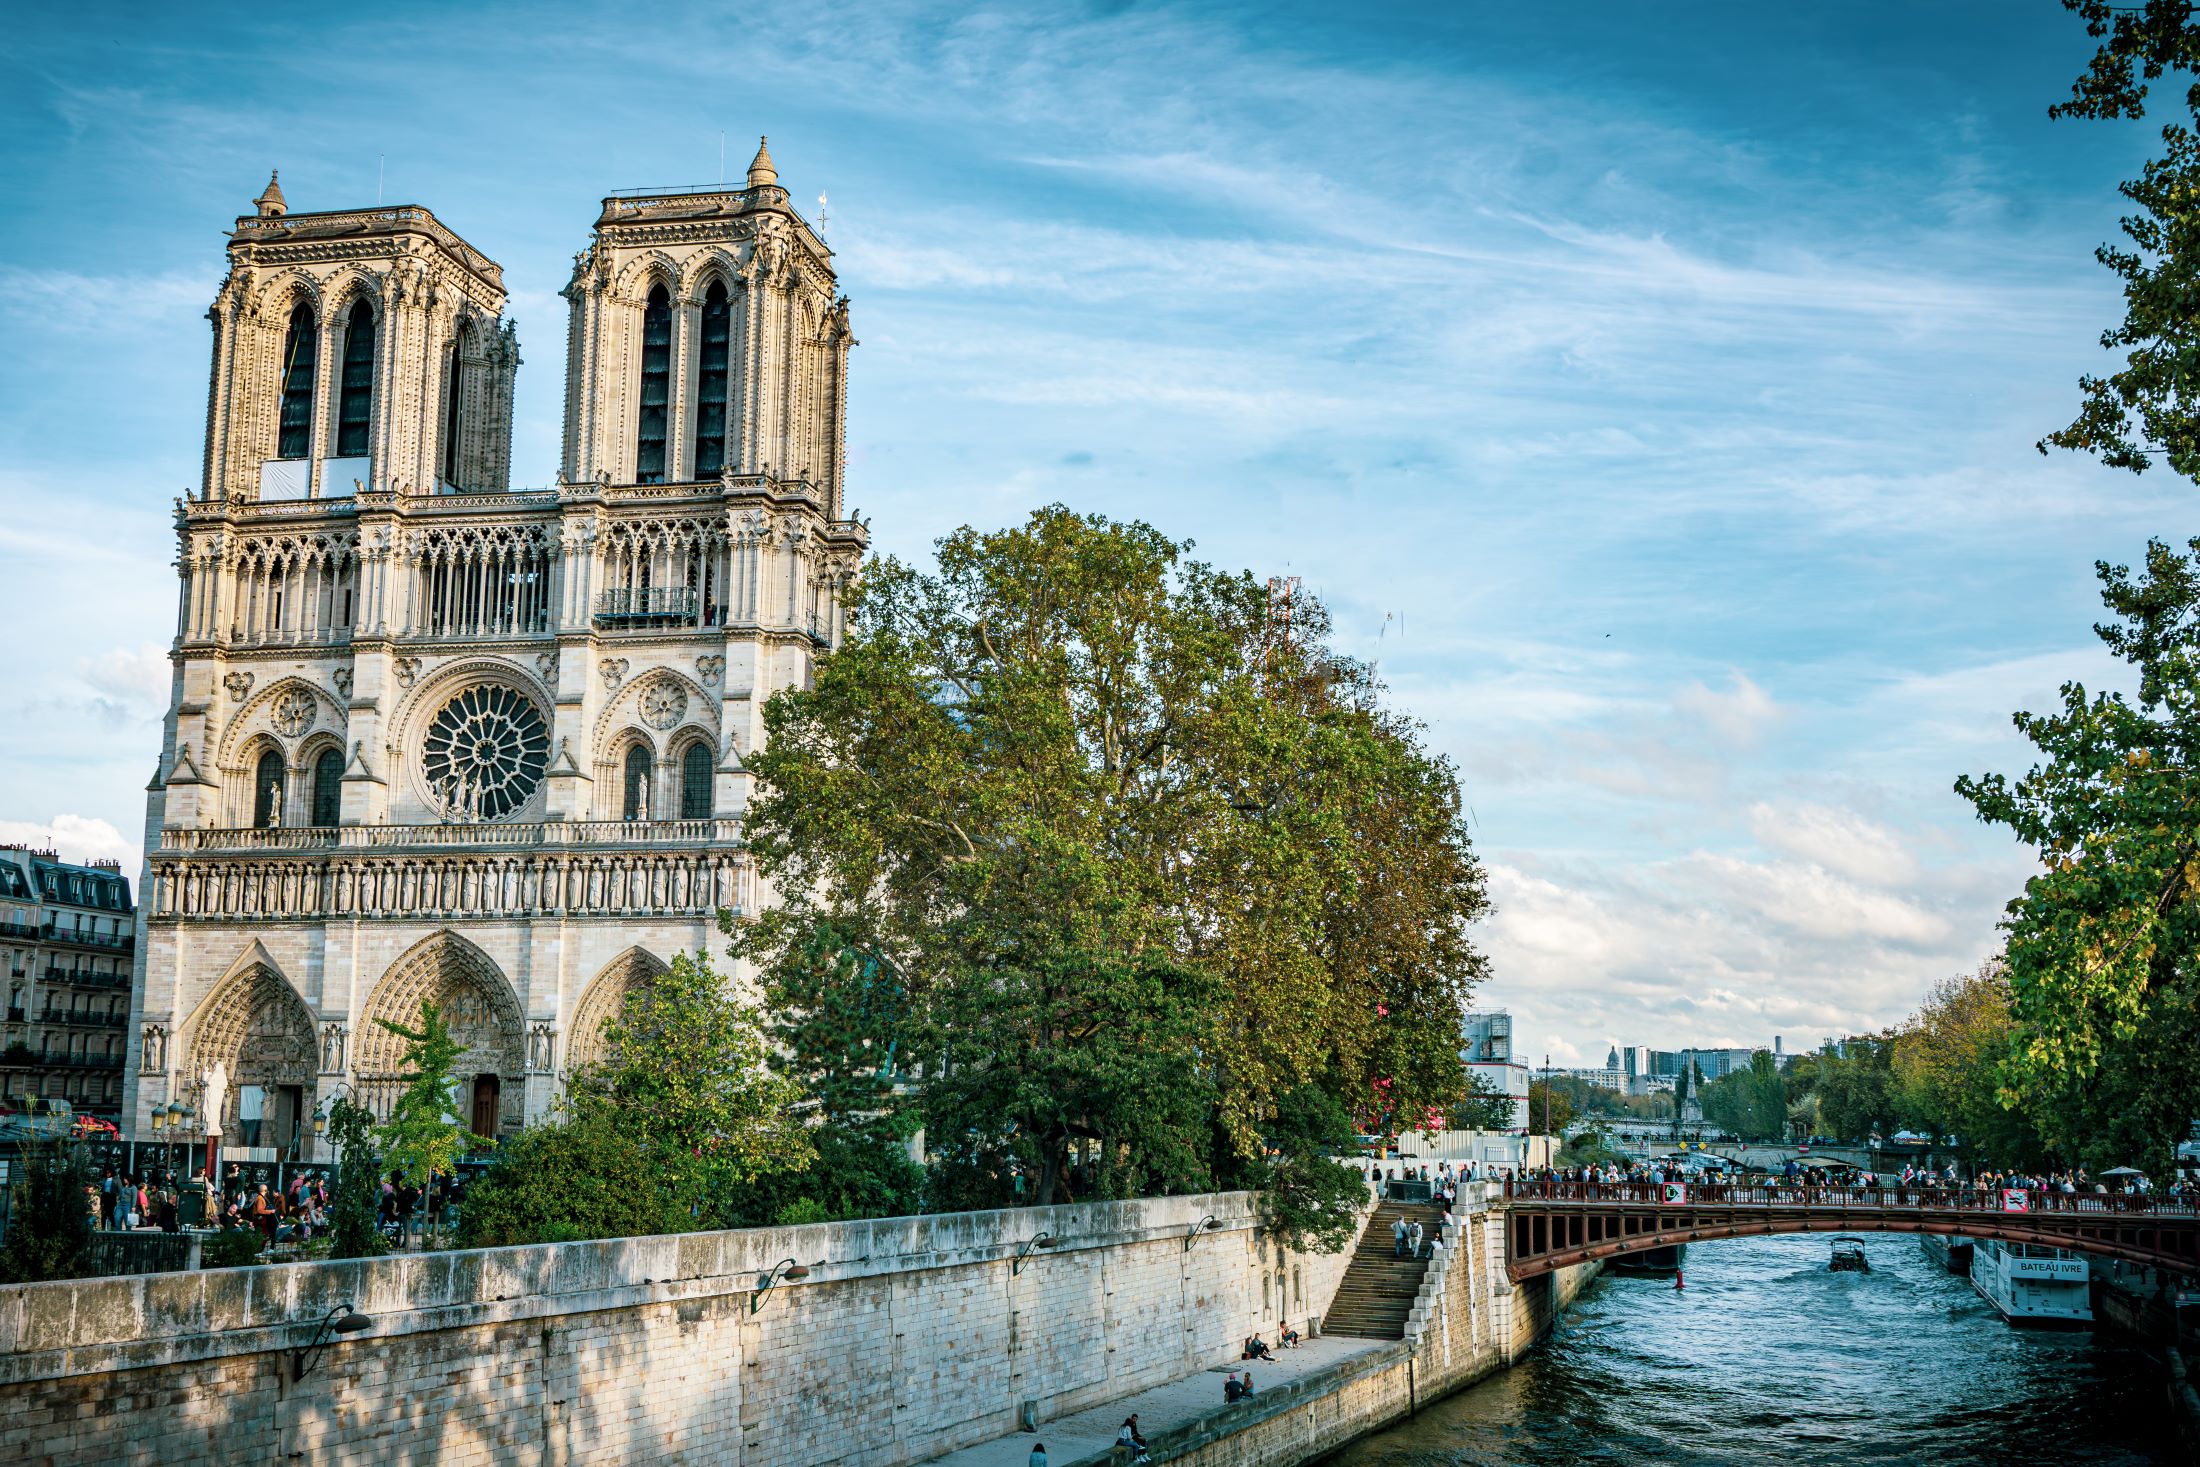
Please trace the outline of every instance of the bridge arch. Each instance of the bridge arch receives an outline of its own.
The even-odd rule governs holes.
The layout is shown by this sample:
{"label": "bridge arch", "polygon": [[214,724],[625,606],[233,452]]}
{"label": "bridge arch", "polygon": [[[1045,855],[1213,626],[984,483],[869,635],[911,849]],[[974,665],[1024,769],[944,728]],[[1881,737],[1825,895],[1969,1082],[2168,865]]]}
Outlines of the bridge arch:
{"label": "bridge arch", "polygon": [[1507,1273],[1516,1282],[1589,1261],[1611,1261],[1650,1250],[1738,1237],[1810,1233],[1935,1233],[2059,1248],[2200,1275],[2200,1212],[2139,1199],[2143,1205],[2111,1206],[2117,1198],[2042,1198],[2037,1210],[2003,1211],[1965,1193],[1905,1191],[1820,1195],[1803,1200],[1777,1195],[1781,1189],[1728,1187],[1718,1199],[1664,1201],[1653,1189],[1619,1184],[1619,1196],[1517,1197],[1504,1202]]}

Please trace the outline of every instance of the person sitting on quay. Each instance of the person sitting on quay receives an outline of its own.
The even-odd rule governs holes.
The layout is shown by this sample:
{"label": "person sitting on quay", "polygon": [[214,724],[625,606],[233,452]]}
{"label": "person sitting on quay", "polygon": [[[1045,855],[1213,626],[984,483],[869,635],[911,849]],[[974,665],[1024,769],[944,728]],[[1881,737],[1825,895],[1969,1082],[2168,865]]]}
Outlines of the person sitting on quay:
{"label": "person sitting on quay", "polygon": [[1273,1362],[1274,1358],[1270,1346],[1257,1334],[1248,1339],[1243,1349],[1242,1359]]}
{"label": "person sitting on quay", "polygon": [[1279,1342],[1283,1348],[1294,1349],[1298,1347],[1302,1337],[1300,1333],[1285,1323],[1280,1333]]}
{"label": "person sitting on quay", "polygon": [[1238,1372],[1233,1370],[1229,1372],[1224,1385],[1224,1399],[1226,1404],[1233,1404],[1242,1398],[1243,1391]]}
{"label": "person sitting on quay", "polygon": [[1121,1426],[1115,1445],[1119,1448],[1128,1449],[1130,1463],[1143,1464],[1150,1461],[1145,1442],[1138,1428],[1136,1413],[1132,1413]]}
{"label": "person sitting on quay", "polygon": [[1244,1375],[1241,1385],[1242,1398],[1251,1399],[1255,1393],[1254,1381],[1251,1374],[1248,1370]]}
{"label": "person sitting on quay", "polygon": [[1026,1467],[1049,1467],[1049,1461],[1044,1443],[1040,1442],[1034,1444],[1028,1457]]}

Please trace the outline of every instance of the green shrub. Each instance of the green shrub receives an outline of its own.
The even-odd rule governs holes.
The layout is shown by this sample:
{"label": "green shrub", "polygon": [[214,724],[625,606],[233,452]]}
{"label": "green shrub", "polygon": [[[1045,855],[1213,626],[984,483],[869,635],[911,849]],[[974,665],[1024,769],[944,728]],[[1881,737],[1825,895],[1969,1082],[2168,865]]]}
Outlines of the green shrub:
{"label": "green shrub", "polygon": [[255,1229],[226,1229],[207,1238],[202,1246],[201,1263],[204,1268],[220,1268],[249,1266],[256,1262],[265,1242]]}
{"label": "green shrub", "polygon": [[467,1189],[461,1207],[459,1242],[467,1247],[574,1241],[684,1231],[696,1226],[689,1214],[673,1202],[661,1149],[614,1114],[600,1113],[535,1127],[501,1144],[494,1164]]}
{"label": "green shrub", "polygon": [[774,1222],[782,1226],[795,1226],[832,1221],[831,1215],[825,1206],[811,1198],[803,1197],[788,1203],[779,1210]]}
{"label": "green shrub", "polygon": [[0,1282],[33,1282],[80,1277],[84,1271],[83,1255],[93,1232],[86,1190],[93,1185],[92,1167],[84,1146],[57,1142],[25,1149],[20,1176],[12,1188],[11,1215],[4,1248],[0,1248]]}

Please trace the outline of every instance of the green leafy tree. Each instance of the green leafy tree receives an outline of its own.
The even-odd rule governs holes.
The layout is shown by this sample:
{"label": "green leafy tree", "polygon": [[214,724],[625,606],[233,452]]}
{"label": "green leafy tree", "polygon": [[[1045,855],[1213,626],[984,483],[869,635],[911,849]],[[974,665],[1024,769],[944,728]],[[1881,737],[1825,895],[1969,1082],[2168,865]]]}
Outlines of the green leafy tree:
{"label": "green leafy tree", "polygon": [[1787,1133],[1788,1109],[1785,1084],[1769,1050],[1754,1051],[1748,1068],[1733,1071],[1703,1086],[1702,1103],[1706,1120],[1742,1139],[1780,1139]]}
{"label": "green leafy tree", "polygon": [[2087,71],[2076,80],[2070,98],[2050,109],[2051,116],[2099,120],[2144,117],[2152,84],[2171,73],[2187,79],[2181,112],[2161,127],[2161,149],[2121,191],[2133,207],[2122,220],[2126,243],[2101,247],[2097,256],[2122,282],[2127,312],[2122,322],[2103,333],[2102,345],[2118,355],[2119,366],[2106,375],[2081,378],[2082,406],[2073,422],[2041,443],[2094,453],[2109,465],[2142,472],[2158,458],[2182,478],[2200,477],[2200,424],[2195,395],[2200,385],[2200,214],[2191,203],[2200,193],[2200,142],[2194,130],[2200,103],[2200,14],[2181,0],[2063,0],[2100,44]]}
{"label": "green leafy tree", "polygon": [[92,1165],[82,1144],[59,1140],[26,1146],[21,1155],[20,1172],[12,1187],[5,1247],[0,1247],[0,1283],[25,1283],[81,1277],[86,1271],[85,1254],[93,1235],[88,1193],[94,1184]]}
{"label": "green leafy tree", "polygon": [[[1197,972],[1163,961],[1132,965],[1067,952],[1024,965],[1009,963],[948,976],[932,996],[926,1050],[941,1057],[939,1071],[924,1088],[923,1109],[938,1167],[938,1202],[944,1207],[984,1207],[1035,1201],[1042,1205],[1080,1195],[1113,1198],[1202,1190],[1212,1185],[1209,1164],[1214,1087],[1201,1052],[1210,1035],[1218,985]],[[1068,1186],[1073,1156],[1085,1156],[1083,1189]]]}
{"label": "green leafy tree", "polygon": [[599,1109],[532,1127],[501,1145],[491,1167],[467,1189],[458,1234],[462,1247],[499,1246],[633,1236],[681,1231],[693,1223],[665,1183],[663,1150],[638,1127],[627,1125],[608,1111]]}
{"label": "green leafy tree", "polygon": [[1562,1135],[1576,1117],[1572,1100],[1565,1091],[1548,1080],[1538,1079],[1531,1082],[1528,1098],[1529,1108],[1529,1129],[1532,1134]]}
{"label": "green leafy tree", "polygon": [[1279,1097],[1274,1113],[1264,1124],[1261,1149],[1255,1158],[1244,1158],[1225,1142],[1217,1146],[1220,1185],[1260,1192],[1263,1224],[1288,1247],[1334,1253],[1353,1241],[1358,1232],[1359,1210],[1368,1201],[1368,1184],[1361,1170],[1340,1163],[1339,1158],[1357,1156],[1359,1139],[1350,1114],[1329,1088],[1309,1082]]}
{"label": "green leafy tree", "polygon": [[1469,1072],[1465,1096],[1453,1110],[1451,1123],[1452,1129],[1477,1131],[1501,1131],[1511,1129],[1515,1110],[1513,1099],[1481,1076]]}
{"label": "green leafy tree", "polygon": [[380,1159],[375,1143],[375,1123],[370,1111],[346,1098],[339,1098],[329,1107],[328,1132],[339,1159],[330,1197],[330,1256],[337,1259],[374,1256],[384,1250],[376,1224],[380,1193]]}
{"label": "green leafy tree", "polygon": [[2003,1076],[2007,1099],[2026,1107],[2051,1154],[2094,1163],[2138,1160],[2164,1171],[2200,1100],[2200,900],[2200,551],[2198,539],[2184,553],[2152,541],[2142,574],[2105,564],[2098,567],[2110,619],[2096,629],[2107,647],[2138,672],[2137,695],[2089,694],[2081,684],[2065,684],[2057,711],[2014,717],[2040,755],[2027,774],[2013,780],[1997,774],[1957,781],[1984,821],[2006,827],[2037,852],[2042,865],[2007,911],[2005,966],[2014,1030]]}
{"label": "green leafy tree", "polygon": [[405,1083],[377,1137],[386,1164],[414,1186],[425,1189],[434,1175],[454,1175],[458,1157],[470,1145],[488,1144],[485,1138],[473,1136],[460,1112],[457,1099],[459,1084],[453,1067],[466,1050],[450,1035],[448,1023],[432,1000],[422,1000],[417,1030],[386,1019],[376,1021],[406,1042],[403,1077]]}
{"label": "green leafy tree", "polygon": [[[850,634],[818,663],[811,687],[780,692],[766,707],[767,741],[749,763],[763,787],[746,820],[751,850],[785,902],[735,931],[736,946],[777,989],[815,983],[820,955],[848,951],[891,981],[904,1012],[897,1063],[925,1117],[944,1195],[999,1187],[1003,1167],[1031,1176],[1026,1201],[1053,1201],[1071,1170],[1070,1145],[1115,1187],[1131,1177],[1196,1179],[1179,1124],[1190,1085],[1206,1084],[1232,1152],[1252,1159],[1280,1096],[1313,1081],[1356,1103],[1381,1085],[1400,1124],[1442,1114],[1465,1093],[1457,1043],[1463,999],[1482,966],[1465,933],[1487,905],[1450,766],[1423,748],[1418,728],[1384,709],[1372,674],[1331,652],[1317,601],[1280,602],[1261,581],[1196,564],[1154,530],[1048,508],[1002,533],[961,530],[940,543],[937,575],[885,559],[871,563],[849,605]],[[995,1075],[952,1037],[1000,991],[1007,1037],[1037,1036],[1033,1057],[1086,1027],[1055,983],[1080,970],[1103,984],[1102,1009],[1137,1012],[1152,975],[1171,970],[1215,984],[1197,1066],[1174,1071],[1077,1053],[1045,1060],[1086,1079],[1077,1105],[1104,1110],[1109,1135]],[[1141,1103],[1102,1084],[1142,1075],[1161,1087]],[[1147,1037],[1135,1028],[1100,1036],[1094,1048],[1136,1049]],[[1188,1024],[1160,1002],[1146,1006],[1166,1038]],[[846,1016],[832,1016],[820,1047],[845,1049]]]}
{"label": "green leafy tree", "polygon": [[2002,1069],[2012,1056],[2015,1033],[2011,992],[2001,963],[1996,959],[1974,974],[1937,984],[1917,1015],[1902,1027],[1894,1041],[1891,1062],[1905,1120],[1939,1139],[1957,1138],[1975,1163],[2028,1169],[2045,1159],[2041,1143],[2025,1112],[2004,1102]]}
{"label": "green leafy tree", "polygon": [[618,1015],[605,1027],[606,1058],[580,1068],[572,1077],[566,1104],[575,1119],[586,1123],[576,1139],[604,1136],[617,1127],[656,1146],[672,1205],[701,1226],[714,1226],[734,1215],[759,1177],[806,1170],[815,1156],[807,1128],[795,1109],[803,1097],[798,1086],[771,1068],[762,1015],[719,978],[706,956],[681,954],[667,971],[628,992]]}

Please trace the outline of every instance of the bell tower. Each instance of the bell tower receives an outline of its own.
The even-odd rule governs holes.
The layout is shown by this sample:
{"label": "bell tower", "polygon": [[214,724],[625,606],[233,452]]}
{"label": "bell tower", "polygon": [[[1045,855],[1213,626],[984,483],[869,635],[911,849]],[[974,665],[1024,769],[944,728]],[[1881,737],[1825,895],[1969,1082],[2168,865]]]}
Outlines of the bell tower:
{"label": "bell tower", "polygon": [[417,205],[294,214],[273,175],[250,214],[237,219],[228,244],[229,271],[208,314],[215,328],[202,497],[213,500],[336,499],[363,487],[426,493],[506,488],[509,477],[512,393],[519,358],[514,330],[502,317],[506,297],[500,268]]}
{"label": "bell tower", "polygon": [[729,475],[808,485],[830,519],[843,513],[847,354],[855,343],[828,247],[792,206],[762,138],[744,185],[608,196],[563,295],[570,301],[567,404],[563,468],[566,480],[635,484],[699,483]]}

